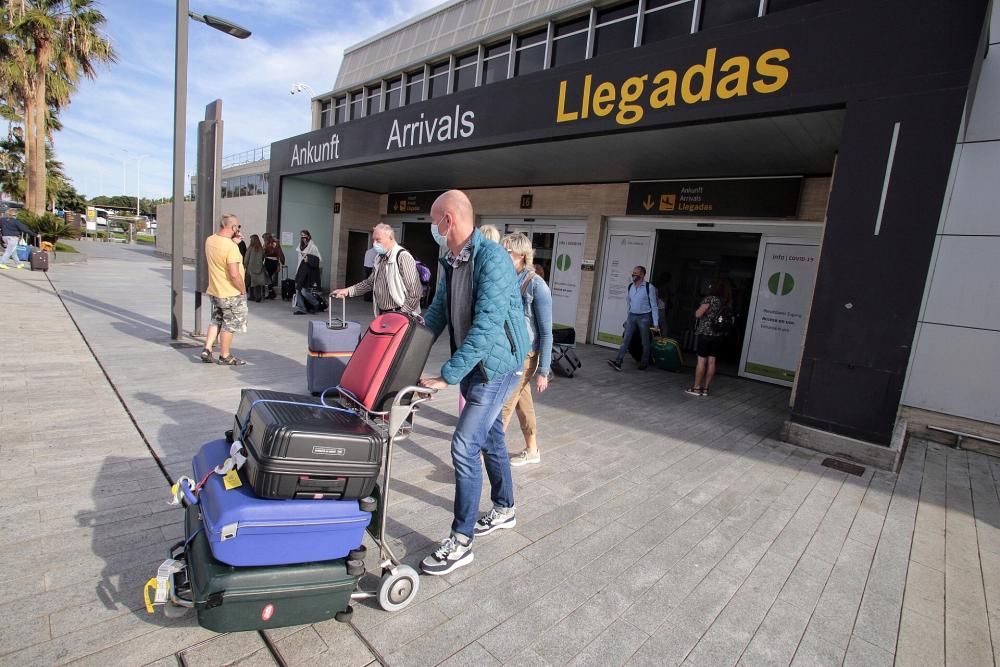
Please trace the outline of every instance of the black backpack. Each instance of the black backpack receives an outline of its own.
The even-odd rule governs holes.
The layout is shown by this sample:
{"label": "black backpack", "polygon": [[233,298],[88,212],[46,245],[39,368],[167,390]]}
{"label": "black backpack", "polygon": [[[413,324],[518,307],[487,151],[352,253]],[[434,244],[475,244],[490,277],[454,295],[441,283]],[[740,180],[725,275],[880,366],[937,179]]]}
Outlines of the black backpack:
{"label": "black backpack", "polygon": [[736,319],[734,312],[731,305],[723,304],[718,314],[713,319],[710,325],[714,336],[726,336],[730,334],[735,327]]}

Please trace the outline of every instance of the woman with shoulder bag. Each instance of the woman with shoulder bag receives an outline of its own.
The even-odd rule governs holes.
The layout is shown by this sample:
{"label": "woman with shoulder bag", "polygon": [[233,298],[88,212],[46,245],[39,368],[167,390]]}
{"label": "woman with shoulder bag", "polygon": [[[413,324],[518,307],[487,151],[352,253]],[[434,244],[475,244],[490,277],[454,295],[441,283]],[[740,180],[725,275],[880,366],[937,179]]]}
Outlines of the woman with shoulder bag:
{"label": "woman with shoulder bag", "polygon": [[531,391],[531,384],[533,379],[539,394],[546,390],[549,382],[552,345],[552,302],[550,289],[543,279],[534,272],[533,265],[533,249],[527,236],[523,233],[507,234],[500,244],[508,251],[518,277],[527,326],[532,345],[524,363],[523,375],[503,408],[502,416],[505,432],[514,412],[517,414],[526,445],[525,449],[511,457],[510,465],[514,467],[540,463],[540,455],[537,443],[537,424]]}

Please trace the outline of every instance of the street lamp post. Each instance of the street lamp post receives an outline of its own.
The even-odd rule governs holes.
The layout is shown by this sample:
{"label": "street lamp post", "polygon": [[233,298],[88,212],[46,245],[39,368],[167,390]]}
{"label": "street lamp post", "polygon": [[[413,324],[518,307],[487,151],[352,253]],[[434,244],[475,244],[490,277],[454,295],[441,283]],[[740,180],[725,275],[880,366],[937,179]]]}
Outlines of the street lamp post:
{"label": "street lamp post", "polygon": [[184,152],[185,140],[188,44],[188,25],[188,17],[243,40],[252,34],[249,30],[218,17],[190,12],[188,0],[177,0],[175,66],[173,163],[173,196],[171,222],[171,339],[176,340],[181,338],[183,314],[183,240],[184,210]]}

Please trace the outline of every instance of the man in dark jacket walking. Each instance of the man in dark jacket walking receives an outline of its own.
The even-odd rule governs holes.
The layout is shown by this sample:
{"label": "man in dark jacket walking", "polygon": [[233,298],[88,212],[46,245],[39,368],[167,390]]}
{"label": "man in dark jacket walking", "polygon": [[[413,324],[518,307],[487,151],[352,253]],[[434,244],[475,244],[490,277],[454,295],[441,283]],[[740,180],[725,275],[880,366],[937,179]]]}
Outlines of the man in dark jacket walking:
{"label": "man in dark jacket walking", "polygon": [[[0,269],[5,270],[9,270],[8,261],[12,256],[16,258],[15,252],[22,233],[31,236],[35,235],[33,231],[14,217],[0,217],[0,235],[3,239],[5,245],[5,249],[0,260]],[[24,268],[24,264],[19,259],[15,267],[19,269]]]}
{"label": "man in dark jacket walking", "polygon": [[[420,563],[423,573],[440,576],[473,562],[472,539],[502,528],[513,528],[516,523],[512,480],[501,414],[503,405],[518,382],[530,346],[517,277],[505,250],[476,231],[471,203],[465,194],[453,189],[440,196],[431,207],[432,234],[448,251],[440,261],[444,277],[424,320],[437,337],[447,328],[452,354],[437,377],[422,378],[421,385],[438,390],[457,383],[466,402],[452,438],[451,449],[456,481],[453,521],[449,537]],[[482,459],[490,481],[493,508],[477,521],[482,482]]]}

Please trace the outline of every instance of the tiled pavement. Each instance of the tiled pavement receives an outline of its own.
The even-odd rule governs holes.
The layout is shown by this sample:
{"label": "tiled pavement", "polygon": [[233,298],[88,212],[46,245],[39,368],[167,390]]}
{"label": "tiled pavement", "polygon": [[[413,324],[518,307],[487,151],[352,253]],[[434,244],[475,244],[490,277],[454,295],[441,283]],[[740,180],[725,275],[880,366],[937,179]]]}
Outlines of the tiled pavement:
{"label": "tiled pavement", "polygon": [[[789,396],[782,388],[720,377],[709,400],[683,395],[689,376],[658,371],[614,373],[603,363],[607,351],[581,345],[584,368],[574,380],[558,379],[540,400],[543,464],[517,469],[518,526],[477,540],[475,563],[443,578],[423,577],[415,604],[395,615],[358,603],[351,625],[329,622],[266,632],[266,637],[289,665],[392,665],[660,665],[993,664],[1000,641],[1000,462],[983,456],[912,441],[900,475],[869,470],[859,478],[820,466],[821,457],[774,440]],[[48,275],[23,271],[0,272],[3,358],[0,377],[0,664],[203,665],[276,663],[260,633],[217,635],[199,628],[191,617],[146,616],[140,589],[180,531],[181,512],[166,505],[167,483],[152,451],[172,477],[184,473],[197,446],[227,428],[243,385],[302,391],[305,318],[292,317],[282,301],[252,305],[250,332],[236,341],[251,365],[235,369],[199,364],[192,348],[170,346],[167,322],[169,265],[140,248],[81,243],[89,261],[54,264]],[[455,420],[457,395],[450,389],[419,414],[415,435],[396,450],[389,531],[413,565],[448,529],[452,488],[447,439]],[[366,303],[352,305],[352,318],[367,319]],[[437,345],[430,363],[439,364],[447,350]]]}

